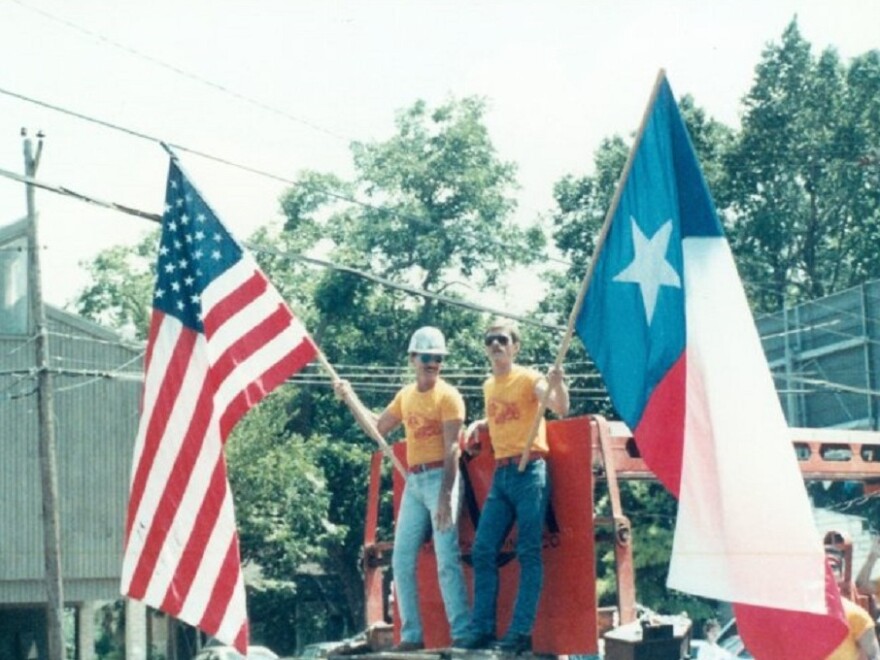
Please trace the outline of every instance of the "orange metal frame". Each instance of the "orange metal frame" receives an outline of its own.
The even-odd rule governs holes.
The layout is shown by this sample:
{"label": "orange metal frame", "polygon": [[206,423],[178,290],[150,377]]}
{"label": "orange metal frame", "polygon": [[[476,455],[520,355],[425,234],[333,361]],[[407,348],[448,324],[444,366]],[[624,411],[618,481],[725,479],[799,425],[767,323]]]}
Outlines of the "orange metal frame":
{"label": "orange metal frame", "polygon": [[[589,427],[593,474],[597,480],[604,480],[608,489],[612,511],[610,519],[596,518],[597,527],[610,527],[613,535],[618,591],[618,611],[621,625],[635,620],[635,584],[630,522],[622,510],[618,479],[655,479],[640,456],[635,441],[626,426],[619,422],[609,422],[600,416],[589,416]],[[791,432],[791,439],[805,480],[856,480],[864,482],[866,493],[880,490],[880,432],[795,428]],[[364,538],[364,563],[367,625],[385,620],[385,595],[383,591],[384,568],[390,563],[391,543],[377,541],[377,535],[382,453],[377,451],[372,458]]]}

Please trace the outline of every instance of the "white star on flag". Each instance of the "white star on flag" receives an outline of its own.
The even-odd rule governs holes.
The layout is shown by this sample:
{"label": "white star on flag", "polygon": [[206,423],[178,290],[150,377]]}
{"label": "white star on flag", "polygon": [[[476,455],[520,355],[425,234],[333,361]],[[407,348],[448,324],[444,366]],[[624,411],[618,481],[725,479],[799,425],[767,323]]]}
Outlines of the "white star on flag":
{"label": "white star on flag", "polygon": [[666,254],[672,230],[672,223],[668,219],[649,240],[640,229],[635,218],[631,217],[634,254],[633,261],[612,279],[616,282],[639,284],[647,321],[650,326],[653,317],[658,293],[661,286],[681,287],[679,275],[666,259]]}

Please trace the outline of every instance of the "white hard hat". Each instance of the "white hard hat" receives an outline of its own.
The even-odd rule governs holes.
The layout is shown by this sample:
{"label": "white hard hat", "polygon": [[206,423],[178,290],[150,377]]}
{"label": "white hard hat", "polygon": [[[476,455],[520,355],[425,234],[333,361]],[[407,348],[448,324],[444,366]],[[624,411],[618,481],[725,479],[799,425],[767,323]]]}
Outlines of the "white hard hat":
{"label": "white hard hat", "polygon": [[438,328],[430,326],[425,326],[416,330],[411,337],[408,350],[408,353],[416,353],[440,355],[446,355],[447,353],[445,338],[443,334]]}

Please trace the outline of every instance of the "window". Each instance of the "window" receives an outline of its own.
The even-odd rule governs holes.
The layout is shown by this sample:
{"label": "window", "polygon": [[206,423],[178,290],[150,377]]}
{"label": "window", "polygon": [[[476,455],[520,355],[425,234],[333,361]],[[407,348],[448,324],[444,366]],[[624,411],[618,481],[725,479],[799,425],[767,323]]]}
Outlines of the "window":
{"label": "window", "polygon": [[26,334],[28,330],[28,315],[29,311],[28,290],[28,275],[27,270],[28,262],[27,237],[20,237],[0,245],[0,334]]}

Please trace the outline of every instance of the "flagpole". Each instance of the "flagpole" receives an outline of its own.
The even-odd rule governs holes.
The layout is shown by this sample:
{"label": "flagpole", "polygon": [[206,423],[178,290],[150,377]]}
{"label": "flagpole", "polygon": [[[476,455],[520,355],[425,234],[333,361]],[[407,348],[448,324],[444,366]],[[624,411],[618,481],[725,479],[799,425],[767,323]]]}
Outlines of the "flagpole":
{"label": "flagpole", "polygon": [[[554,366],[558,370],[570,346],[576,321],[582,307],[586,293],[592,278],[597,258],[603,247],[622,194],[623,184],[628,177],[661,85],[665,77],[665,70],[661,68],[658,73],[641,121],[636,137],[618,181],[612,200],[603,222],[591,259],[577,295],[575,303],[569,316],[568,324],[557,354]],[[540,396],[539,406],[529,434],[527,443],[520,460],[518,468],[521,473],[528,464],[530,452],[546,408],[549,395],[549,387]]]}
{"label": "flagpole", "polygon": [[[372,419],[365,414],[366,408],[355,393],[351,391],[356,400],[352,401],[347,395],[342,397],[360,426],[379,446],[383,452],[392,462],[405,481],[407,474],[406,470],[401,462],[393,453],[390,447],[376,427]],[[320,363],[330,376],[334,383],[341,380],[335,370],[322,351],[318,348],[317,356]]]}
{"label": "flagpole", "polygon": [[[379,432],[372,420],[364,414],[365,408],[362,403],[358,407],[359,399],[352,401],[347,397],[343,398],[359,425],[379,446],[382,451],[392,462],[401,475],[406,479],[406,470],[401,462],[393,453],[391,448]],[[315,347],[318,361],[329,375],[333,383],[341,380],[336,371],[306,328],[302,327],[308,339]],[[175,152],[164,142],[159,142],[171,159],[176,162],[182,171],[179,160]],[[190,178],[190,184],[207,206],[207,201],[196,188]]]}

